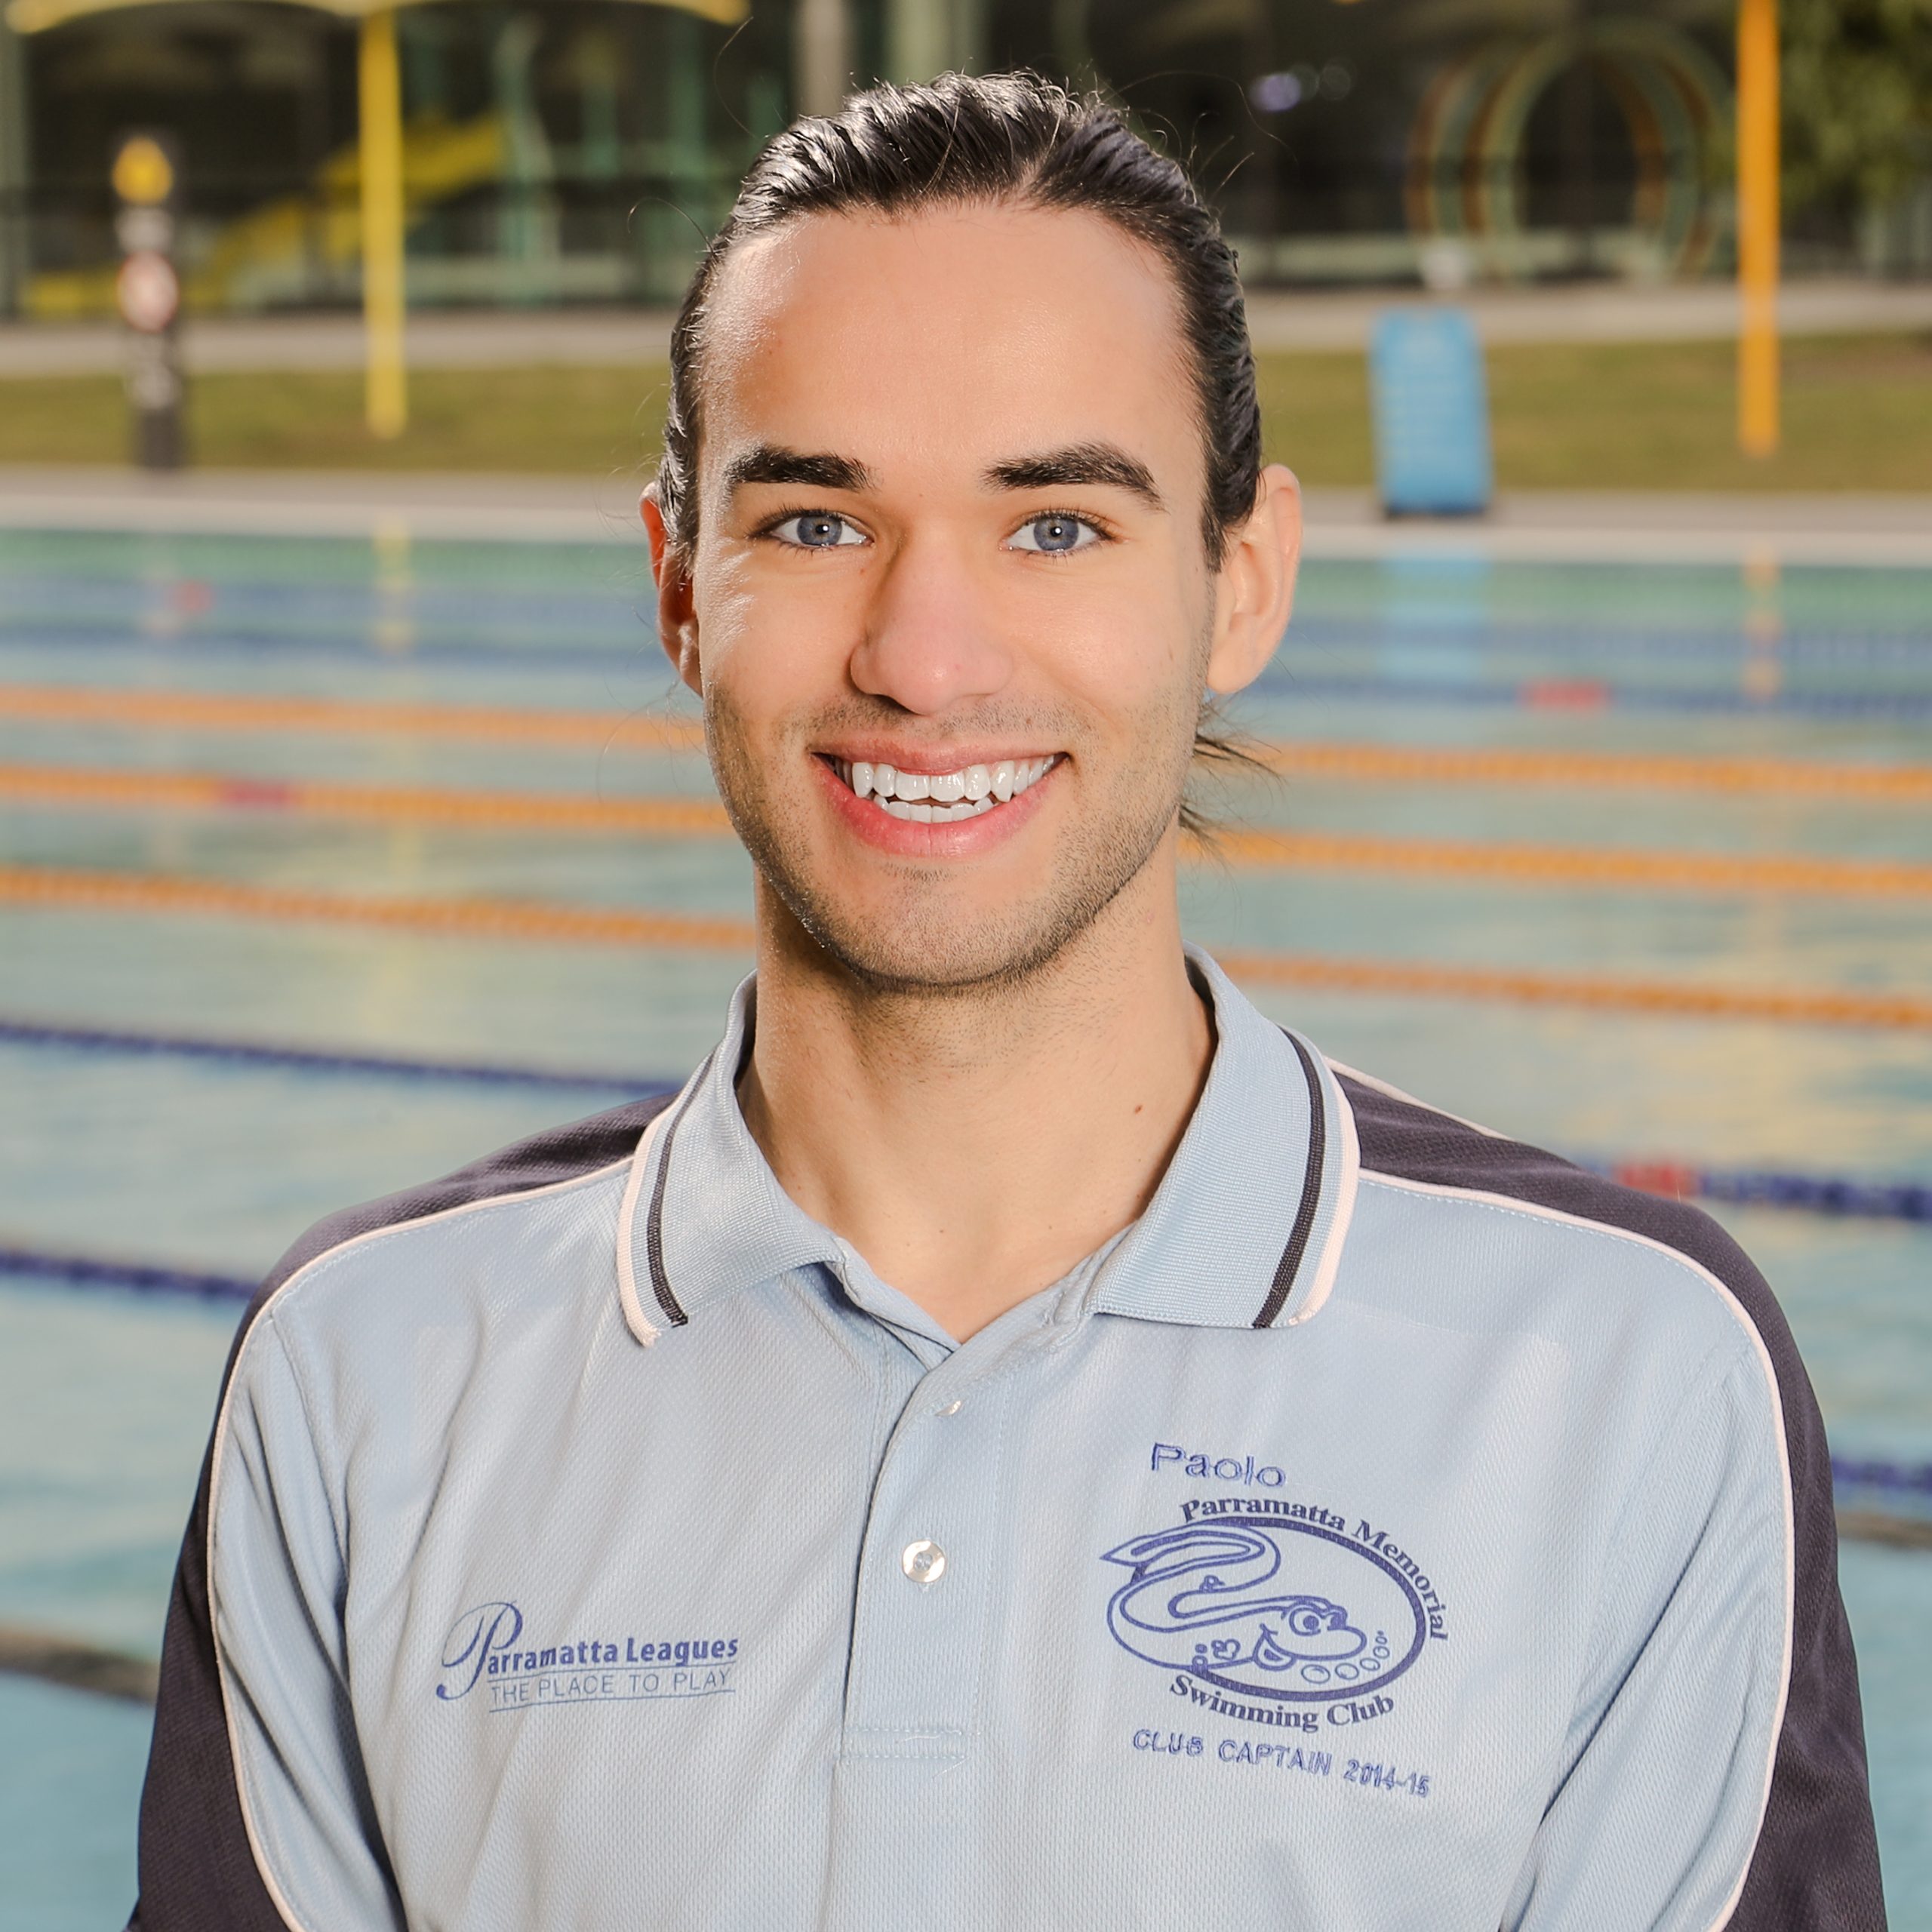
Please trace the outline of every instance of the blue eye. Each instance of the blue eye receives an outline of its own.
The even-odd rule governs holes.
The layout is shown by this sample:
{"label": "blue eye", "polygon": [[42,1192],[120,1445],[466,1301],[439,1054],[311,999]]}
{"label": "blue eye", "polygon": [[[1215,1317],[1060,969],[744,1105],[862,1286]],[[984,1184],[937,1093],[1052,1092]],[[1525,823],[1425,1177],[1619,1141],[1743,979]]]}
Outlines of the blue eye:
{"label": "blue eye", "polygon": [[1009,540],[1010,548],[1041,554],[1060,555],[1084,548],[1100,540],[1100,531],[1082,519],[1065,514],[1055,513],[1038,517],[1020,528]]}
{"label": "blue eye", "polygon": [[843,518],[829,512],[813,512],[787,517],[770,533],[780,541],[795,547],[829,548],[864,543],[864,534]]}

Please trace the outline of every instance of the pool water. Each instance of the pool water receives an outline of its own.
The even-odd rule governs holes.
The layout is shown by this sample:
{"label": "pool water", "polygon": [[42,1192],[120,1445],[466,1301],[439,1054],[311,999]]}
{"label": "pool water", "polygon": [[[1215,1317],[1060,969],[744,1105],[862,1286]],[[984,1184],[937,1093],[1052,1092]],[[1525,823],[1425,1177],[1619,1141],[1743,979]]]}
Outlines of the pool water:
{"label": "pool water", "polygon": [[[617,728],[628,717],[690,717],[651,637],[641,555],[625,546],[0,532],[0,1247],[251,1277],[330,1208],[405,1185],[655,1078],[681,1078],[713,1040],[742,953],[381,928],[312,917],[212,916],[165,897],[81,903],[75,878],[220,881],[258,892],[626,907],[743,918],[750,872],[731,841],[314,814],[289,807],[294,782],[623,798],[710,795],[702,758]],[[1488,562],[1476,555],[1311,562],[1284,649],[1238,720],[1263,739],[1909,768],[1932,763],[1932,571]],[[1458,1112],[1578,1156],[1910,1181],[1932,1180],[1932,1030],[1255,983],[1257,1003],[1354,1064]],[[1603,976],[1722,990],[1791,988],[1925,997],[1932,985],[1932,897],[1925,891],[1775,892],[1411,870],[1260,868],[1229,858],[1189,869],[1185,909],[1194,937],[1225,951]],[[235,1314],[233,1305],[0,1275],[0,1619],[152,1656]],[[1238,783],[1220,802],[1241,825],[1476,844],[1932,863],[1928,801],[1884,790],[1716,789],[1299,777]],[[1932,1461],[1932,1227],[1757,1208],[1723,1209],[1788,1308],[1841,1454]],[[143,1709],[0,1676],[0,1929],[117,1924],[133,1898],[134,1810],[147,1732]],[[1894,1925],[1932,1932],[1932,1552],[1847,1543],[1842,1573],[1864,1674],[1873,1779]],[[228,729],[220,702],[241,694],[320,702],[605,713],[611,731],[565,743],[361,728]],[[134,1048],[180,1035],[552,1070],[540,1088]],[[207,711],[28,715],[20,691],[206,698]],[[256,783],[194,806],[127,801],[109,779],[186,772]],[[65,897],[29,900],[22,867],[69,881]],[[31,1026],[118,1032],[121,1044],[27,1035]]]}

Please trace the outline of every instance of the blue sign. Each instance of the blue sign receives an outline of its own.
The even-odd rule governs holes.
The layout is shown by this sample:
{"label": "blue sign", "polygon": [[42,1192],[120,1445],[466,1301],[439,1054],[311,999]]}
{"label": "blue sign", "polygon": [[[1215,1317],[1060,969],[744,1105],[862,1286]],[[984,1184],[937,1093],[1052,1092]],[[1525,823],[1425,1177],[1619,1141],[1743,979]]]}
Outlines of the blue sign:
{"label": "blue sign", "polygon": [[1384,510],[1388,515],[1478,515],[1488,509],[1494,488],[1485,374],[1481,346],[1468,314],[1458,309],[1432,306],[1385,311],[1377,319],[1371,340],[1370,368],[1378,488]]}

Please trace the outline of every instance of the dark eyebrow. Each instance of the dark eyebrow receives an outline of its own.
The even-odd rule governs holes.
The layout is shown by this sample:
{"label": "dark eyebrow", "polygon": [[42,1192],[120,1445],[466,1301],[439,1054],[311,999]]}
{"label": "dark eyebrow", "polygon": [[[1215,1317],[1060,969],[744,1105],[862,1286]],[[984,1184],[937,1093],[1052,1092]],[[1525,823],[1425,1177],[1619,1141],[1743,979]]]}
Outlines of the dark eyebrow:
{"label": "dark eyebrow", "polygon": [[728,491],[749,484],[787,485],[856,493],[868,488],[872,480],[864,465],[852,459],[828,453],[804,453],[762,443],[734,457],[726,467],[725,480]]}
{"label": "dark eyebrow", "polygon": [[995,488],[1019,491],[1095,485],[1115,487],[1137,495],[1157,511],[1167,507],[1146,466],[1115,446],[1098,443],[1075,445],[1063,449],[1010,460],[992,466],[985,474],[987,484]]}

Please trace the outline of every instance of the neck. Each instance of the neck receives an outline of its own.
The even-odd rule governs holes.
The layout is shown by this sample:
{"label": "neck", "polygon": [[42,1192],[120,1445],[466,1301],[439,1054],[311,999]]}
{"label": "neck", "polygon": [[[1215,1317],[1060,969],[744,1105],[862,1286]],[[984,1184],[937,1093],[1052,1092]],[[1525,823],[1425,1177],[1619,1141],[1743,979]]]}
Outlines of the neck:
{"label": "neck", "polygon": [[1199,1097],[1213,1050],[1211,1021],[1186,973],[1172,886],[1172,853],[1163,855],[1063,953],[1018,983],[940,995],[869,989],[832,962],[761,887],[756,1036],[738,1091],[746,1122],[786,1192],[804,1210],[850,1242],[877,1273],[961,1340],[1057,1278],[1140,1216],[1157,1186]]}

